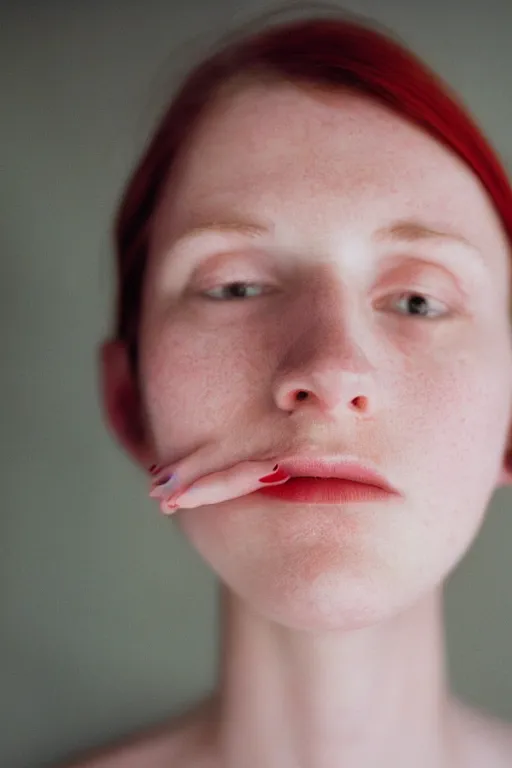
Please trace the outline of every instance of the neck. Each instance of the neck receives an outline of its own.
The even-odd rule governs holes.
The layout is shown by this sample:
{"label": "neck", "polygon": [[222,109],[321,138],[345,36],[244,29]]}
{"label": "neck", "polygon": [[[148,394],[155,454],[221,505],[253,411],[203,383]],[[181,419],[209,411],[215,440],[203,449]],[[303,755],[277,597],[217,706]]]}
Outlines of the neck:
{"label": "neck", "polygon": [[402,614],[378,625],[358,630],[315,634],[291,630],[251,611],[248,606],[226,587],[221,585],[222,650],[215,731],[219,764],[226,768],[298,768],[368,768],[376,765],[397,768],[443,768],[450,764],[449,703],[445,679],[445,652],[442,613],[442,590],[436,591]]}

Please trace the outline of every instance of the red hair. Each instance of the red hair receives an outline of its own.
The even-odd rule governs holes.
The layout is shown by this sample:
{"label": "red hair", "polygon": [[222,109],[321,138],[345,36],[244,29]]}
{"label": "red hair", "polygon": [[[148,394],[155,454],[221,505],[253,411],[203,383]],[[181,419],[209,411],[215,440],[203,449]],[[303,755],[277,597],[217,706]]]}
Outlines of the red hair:
{"label": "red hair", "polygon": [[247,34],[229,43],[198,65],[188,76],[170,104],[129,181],[120,204],[115,224],[115,239],[118,286],[114,336],[128,343],[131,363],[137,369],[137,342],[142,288],[147,254],[148,237],[153,215],[170,172],[193,129],[221,86],[230,80],[244,74],[255,76],[269,74],[274,77],[334,89],[344,87],[352,88],[384,103],[456,152],[478,176],[490,195],[512,244],[512,189],[498,157],[460,101],[447,84],[423,62],[390,36],[360,21],[319,17],[292,21]]}

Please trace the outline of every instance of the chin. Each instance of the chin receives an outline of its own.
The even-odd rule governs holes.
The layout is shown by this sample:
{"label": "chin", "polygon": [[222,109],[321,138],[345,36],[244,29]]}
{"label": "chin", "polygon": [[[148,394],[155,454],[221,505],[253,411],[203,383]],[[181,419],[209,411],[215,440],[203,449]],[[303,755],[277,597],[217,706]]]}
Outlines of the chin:
{"label": "chin", "polygon": [[451,546],[440,554],[436,532],[426,540],[423,525],[400,525],[400,539],[395,538],[392,518],[370,513],[364,521],[354,517],[349,534],[347,516],[336,523],[335,511],[327,507],[312,516],[310,510],[293,509],[293,514],[279,515],[219,505],[214,514],[201,510],[185,510],[176,517],[176,521],[191,544],[228,590],[250,610],[280,625],[303,631],[348,631],[374,625],[393,618],[422,602],[427,594],[436,592],[453,563],[453,552]]}
{"label": "chin", "polygon": [[301,584],[295,578],[295,585],[279,586],[265,582],[258,584],[258,588],[241,592],[235,585],[226,584],[250,609],[266,619],[287,628],[307,632],[348,632],[372,626],[391,619],[400,614],[413,604],[405,600],[400,600],[398,595],[386,594],[383,588],[375,589],[374,583],[359,581],[340,575],[325,574],[317,579],[315,583]]}
{"label": "chin", "polygon": [[372,573],[357,575],[341,570],[325,572],[312,578],[299,570],[292,573],[267,568],[255,575],[239,571],[236,578],[229,578],[229,572],[221,576],[221,581],[250,609],[266,619],[291,629],[310,632],[351,631],[375,625],[393,619],[422,601],[426,593],[435,591],[435,585],[429,590],[411,589],[411,579],[407,590],[397,588],[395,579],[386,580],[380,568]]}

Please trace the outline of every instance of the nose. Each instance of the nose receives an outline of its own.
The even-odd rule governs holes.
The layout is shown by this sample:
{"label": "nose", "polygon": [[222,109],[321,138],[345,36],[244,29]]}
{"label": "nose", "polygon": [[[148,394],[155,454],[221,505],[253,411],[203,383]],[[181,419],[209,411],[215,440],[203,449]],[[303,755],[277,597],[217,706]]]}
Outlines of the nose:
{"label": "nose", "polygon": [[375,415],[378,408],[375,371],[356,336],[361,336],[361,332],[349,331],[346,317],[342,319],[339,304],[336,309],[324,306],[316,312],[316,321],[311,322],[296,335],[283,360],[275,377],[273,389],[274,400],[280,409],[290,413],[300,410],[312,408],[329,418],[338,418],[348,413],[359,418],[369,418]]}
{"label": "nose", "polygon": [[284,377],[275,389],[275,401],[280,409],[290,413],[302,408],[315,408],[326,416],[335,418],[345,412],[350,412],[357,416],[367,418],[376,414],[376,398],[374,389],[368,377],[339,369],[328,370],[316,364],[314,371],[295,373]]}

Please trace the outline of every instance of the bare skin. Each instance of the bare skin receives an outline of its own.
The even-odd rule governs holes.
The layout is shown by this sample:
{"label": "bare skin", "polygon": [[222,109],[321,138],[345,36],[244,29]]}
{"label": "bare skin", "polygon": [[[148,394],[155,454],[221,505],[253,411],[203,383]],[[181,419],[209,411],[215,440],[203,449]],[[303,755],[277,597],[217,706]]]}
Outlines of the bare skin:
{"label": "bare skin", "polygon": [[[252,496],[176,512],[172,517],[222,583],[222,653],[216,697],[179,720],[85,765],[96,768],[366,768],[503,768],[512,762],[511,728],[455,702],[447,687],[441,603],[441,585],[475,540],[494,488],[512,481],[506,452],[510,439],[512,372],[509,307],[510,247],[492,205],[468,167],[430,137],[381,106],[352,94],[317,95],[290,85],[267,85],[227,94],[207,118],[161,203],[153,231],[141,327],[141,376],[146,433],[132,429],[136,406],[123,345],[106,345],[103,358],[106,411],[121,444],[142,467],[193,461],[205,444],[216,448],[202,460],[199,475],[223,470],[237,462],[306,452],[351,453],[374,462],[403,495],[397,504],[288,504]],[[417,237],[417,226],[406,242],[379,238],[382,227],[403,219],[419,220],[431,228],[457,233],[467,244]],[[263,231],[209,232],[207,240],[179,242],[184,231],[195,225],[242,218],[264,223]],[[231,280],[272,287],[267,293],[234,302],[204,296]],[[400,299],[408,292],[428,296],[437,319],[411,317]],[[309,393],[306,401],[294,398],[298,389]]]}
{"label": "bare skin", "polygon": [[[222,763],[216,754],[214,734],[217,721],[218,700],[213,694],[171,721],[135,735],[124,743],[96,750],[87,757],[68,765],[64,768],[222,768]],[[468,706],[462,702],[453,699],[451,714],[457,746],[451,762],[445,768],[509,768],[512,752],[512,728],[510,724]]]}
{"label": "bare skin", "polygon": [[[65,768],[175,768],[224,768],[225,764],[220,753],[218,740],[222,721],[221,686],[216,691],[182,714],[149,730],[137,734],[125,742],[98,750]],[[446,720],[449,748],[442,768],[509,768],[512,754],[512,725],[471,707],[450,695],[446,707]],[[376,763],[374,757],[360,764],[371,768],[375,765],[386,767],[406,766],[407,762],[383,761]],[[226,622],[223,632],[229,632],[231,643],[237,643],[235,627]],[[221,668],[226,670],[230,659],[224,658]],[[345,762],[340,758],[339,768],[344,768]],[[418,761],[412,764],[423,764]]]}

